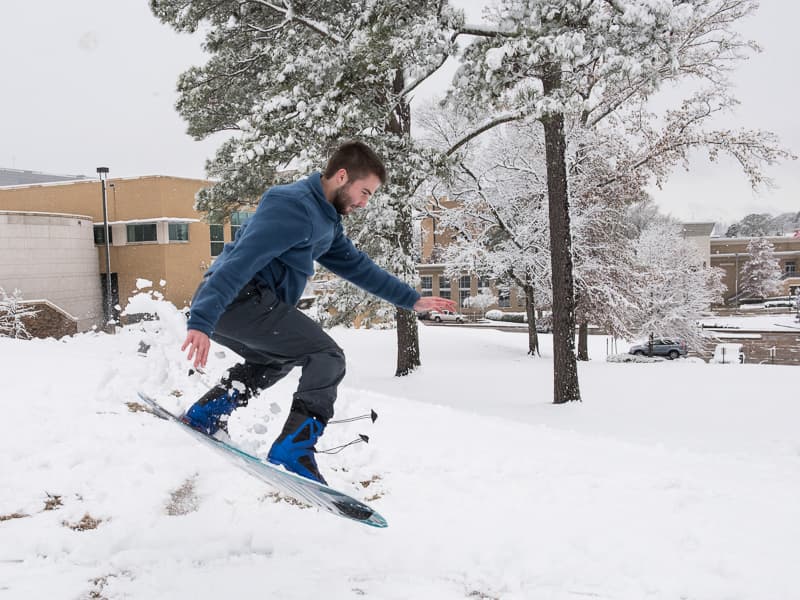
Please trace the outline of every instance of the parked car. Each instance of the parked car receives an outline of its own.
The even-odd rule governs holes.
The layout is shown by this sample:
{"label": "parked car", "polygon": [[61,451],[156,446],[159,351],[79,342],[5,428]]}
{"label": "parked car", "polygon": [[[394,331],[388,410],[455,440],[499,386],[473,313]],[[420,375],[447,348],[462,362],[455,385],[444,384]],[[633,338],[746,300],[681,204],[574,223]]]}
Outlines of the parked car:
{"label": "parked car", "polygon": [[[687,345],[685,341],[676,339],[658,338],[653,340],[652,351],[652,356],[663,356],[672,359],[676,359],[682,356],[685,357],[688,353]],[[629,354],[640,356],[650,355],[649,342],[632,346],[629,350]]]}
{"label": "parked car", "polygon": [[428,318],[438,323],[445,322],[453,322],[462,323],[466,321],[466,317],[459,313],[446,310],[440,311],[430,311]]}

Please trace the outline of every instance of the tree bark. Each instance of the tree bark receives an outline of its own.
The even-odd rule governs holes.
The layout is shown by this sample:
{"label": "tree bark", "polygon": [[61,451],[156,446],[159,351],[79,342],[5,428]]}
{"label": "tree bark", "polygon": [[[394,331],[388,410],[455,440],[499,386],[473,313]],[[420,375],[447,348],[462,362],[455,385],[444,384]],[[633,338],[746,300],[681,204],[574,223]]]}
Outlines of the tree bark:
{"label": "tree bark", "polygon": [[[397,366],[395,376],[405,376],[421,365],[417,316],[413,311],[398,309],[396,314],[397,328]],[[413,256],[413,216],[409,205],[397,207],[396,231],[397,237],[403,256]],[[411,113],[410,104],[403,97],[395,108],[389,121],[387,129],[392,133],[401,136],[411,136]],[[397,69],[393,83],[393,87],[396,93],[401,93],[405,86],[405,80],[402,69]]]}
{"label": "tree bark", "polygon": [[588,346],[588,321],[582,321],[579,325],[577,361],[589,361]]}
{"label": "tree bark", "polygon": [[528,335],[529,347],[528,354],[533,356],[540,355],[538,336],[536,328],[536,315],[535,310],[534,287],[526,283],[523,287],[526,300],[526,310],[528,326]]}
{"label": "tree bark", "polygon": [[421,365],[419,345],[417,316],[414,312],[403,309],[397,309],[397,344],[398,344],[396,376],[403,376],[407,375],[417,367]]}
{"label": "tree bark", "polygon": [[[581,400],[575,352],[575,314],[573,268],[571,252],[571,239],[565,150],[566,146],[563,112],[554,112],[543,115],[541,119],[544,127],[549,208],[553,305],[554,396],[554,403],[558,404]],[[558,64],[551,63],[546,67],[543,77],[543,90],[545,95],[552,95],[561,87],[561,76]]]}

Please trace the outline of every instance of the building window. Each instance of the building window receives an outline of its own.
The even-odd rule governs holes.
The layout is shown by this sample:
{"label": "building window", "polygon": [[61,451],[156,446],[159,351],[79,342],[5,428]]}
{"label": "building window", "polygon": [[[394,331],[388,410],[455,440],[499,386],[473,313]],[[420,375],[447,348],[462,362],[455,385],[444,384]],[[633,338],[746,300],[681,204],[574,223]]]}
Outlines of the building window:
{"label": "building window", "polygon": [[459,298],[460,306],[464,308],[464,303],[465,299],[471,295],[471,277],[468,275],[464,275],[459,278]]}
{"label": "building window", "polygon": [[511,306],[510,299],[511,295],[510,294],[510,289],[499,289],[498,292],[498,306],[502,308],[508,308]]}
{"label": "building window", "polygon": [[189,223],[169,223],[168,230],[169,228],[169,241],[189,242]]}
{"label": "building window", "polygon": [[230,221],[231,219],[231,240],[234,240],[239,229],[249,218],[253,216],[254,212],[241,211],[231,213]]}
{"label": "building window", "polygon": [[210,256],[215,257],[222,253],[224,245],[224,226],[221,224],[210,224]]}
{"label": "building window", "polygon": [[[94,243],[98,245],[105,245],[104,225],[93,225],[94,237]],[[113,244],[113,232],[111,226],[108,227],[109,233],[109,244]]]}
{"label": "building window", "polygon": [[421,296],[433,296],[433,276],[421,276]]}
{"label": "building window", "polygon": [[784,267],[784,271],[786,275],[794,275],[796,272],[796,262],[794,261],[786,261]]}
{"label": "building window", "polygon": [[451,297],[451,284],[450,279],[443,276],[439,276],[439,296],[443,298],[450,299]]}
{"label": "building window", "polygon": [[127,225],[127,243],[152,242],[157,242],[157,223],[144,223],[140,224]]}
{"label": "building window", "polygon": [[480,277],[478,280],[478,291],[480,292],[485,291],[489,291],[490,289],[490,279],[487,277]]}

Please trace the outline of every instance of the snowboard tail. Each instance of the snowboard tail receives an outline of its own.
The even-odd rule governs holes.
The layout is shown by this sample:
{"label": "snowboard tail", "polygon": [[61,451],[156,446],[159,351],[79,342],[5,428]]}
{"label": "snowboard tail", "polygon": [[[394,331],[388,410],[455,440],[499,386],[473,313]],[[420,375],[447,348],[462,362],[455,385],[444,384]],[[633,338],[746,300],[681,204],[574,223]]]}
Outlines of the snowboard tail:
{"label": "snowboard tail", "polygon": [[338,516],[344,517],[370,526],[382,528],[389,526],[387,521],[378,513],[364,503],[331,487],[297,475],[249,454],[233,446],[192,428],[175,415],[160,405],[156,400],[139,391],[138,396],[152,411],[155,416],[175,423],[196,439],[248,473],[291,497],[327,511]]}

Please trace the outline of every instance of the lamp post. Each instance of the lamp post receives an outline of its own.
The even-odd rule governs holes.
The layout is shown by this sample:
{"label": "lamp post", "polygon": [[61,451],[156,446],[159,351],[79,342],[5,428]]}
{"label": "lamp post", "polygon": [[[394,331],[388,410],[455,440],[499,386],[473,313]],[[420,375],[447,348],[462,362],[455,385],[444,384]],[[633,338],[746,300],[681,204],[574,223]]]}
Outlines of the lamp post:
{"label": "lamp post", "polygon": [[96,171],[100,177],[102,192],[103,220],[106,266],[106,319],[107,317],[106,326],[110,322],[112,315],[112,295],[111,280],[110,257],[109,233],[107,203],[106,181],[109,170],[109,167],[97,167]]}

